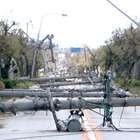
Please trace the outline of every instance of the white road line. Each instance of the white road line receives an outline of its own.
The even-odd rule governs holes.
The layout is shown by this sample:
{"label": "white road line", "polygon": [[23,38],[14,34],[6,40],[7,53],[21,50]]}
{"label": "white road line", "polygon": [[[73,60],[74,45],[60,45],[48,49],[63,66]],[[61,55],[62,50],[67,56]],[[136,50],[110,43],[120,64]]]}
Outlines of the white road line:
{"label": "white road line", "polygon": [[85,116],[83,118],[86,131],[87,131],[88,136],[90,140],[97,140],[97,138],[96,138],[94,133],[93,133],[92,129]]}

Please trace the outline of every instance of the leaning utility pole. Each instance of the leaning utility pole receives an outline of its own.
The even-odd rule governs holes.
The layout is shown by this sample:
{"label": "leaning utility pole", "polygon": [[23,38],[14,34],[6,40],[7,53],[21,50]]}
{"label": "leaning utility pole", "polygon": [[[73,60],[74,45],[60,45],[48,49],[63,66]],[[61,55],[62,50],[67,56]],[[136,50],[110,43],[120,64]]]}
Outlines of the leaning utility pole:
{"label": "leaning utility pole", "polygon": [[127,14],[124,12],[114,4],[110,1],[108,0],[107,1],[120,12],[124,15],[134,23],[139,27],[140,27],[140,24],[138,23]]}

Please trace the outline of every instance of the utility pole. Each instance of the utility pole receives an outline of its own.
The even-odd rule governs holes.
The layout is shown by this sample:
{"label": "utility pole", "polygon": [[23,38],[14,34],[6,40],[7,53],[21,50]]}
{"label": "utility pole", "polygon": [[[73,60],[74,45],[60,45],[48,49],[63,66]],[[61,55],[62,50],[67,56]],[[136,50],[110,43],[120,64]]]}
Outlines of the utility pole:
{"label": "utility pole", "polygon": [[54,36],[53,34],[49,35],[48,34],[49,44],[49,48],[51,52],[51,59],[53,64],[54,62],[55,68],[56,70],[56,61],[55,61],[53,47],[54,47],[52,43],[52,38],[53,40]]}
{"label": "utility pole", "polygon": [[33,78],[34,77],[34,73],[36,61],[36,57],[37,55],[38,49],[44,42],[48,37],[48,34],[46,37],[39,42],[37,42],[37,45],[30,51],[33,52],[33,59],[32,68],[31,77]]}
{"label": "utility pole", "polygon": [[[42,25],[44,18],[50,15],[60,15],[64,17],[68,15],[67,14],[57,13],[48,13],[44,15],[43,15],[41,19],[38,33],[37,40],[38,42],[40,38],[40,36]],[[48,35],[48,38],[50,43],[49,47],[51,51],[52,64],[53,62],[55,66],[55,70],[56,69],[56,65],[53,53],[53,51],[52,38],[55,36],[51,35]],[[46,61],[47,61],[44,56],[45,55],[45,51],[44,53],[42,52],[41,52],[43,57],[44,65],[44,75],[46,75],[46,70],[47,72],[46,68],[47,66]]]}

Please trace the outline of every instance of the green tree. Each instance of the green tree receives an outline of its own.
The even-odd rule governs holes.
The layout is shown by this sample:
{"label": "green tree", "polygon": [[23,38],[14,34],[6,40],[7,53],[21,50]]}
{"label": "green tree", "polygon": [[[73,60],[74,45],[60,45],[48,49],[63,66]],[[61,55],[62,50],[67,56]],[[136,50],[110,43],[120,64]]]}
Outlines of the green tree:
{"label": "green tree", "polygon": [[[24,32],[21,30],[17,30],[15,26],[15,28],[12,27],[15,25],[15,22],[11,23],[13,24],[8,24],[8,22],[1,21],[0,24],[1,26],[0,35],[1,33],[0,38],[0,77],[6,79],[8,78],[8,73],[11,66],[17,65],[17,69],[14,71],[16,72],[18,71],[19,76],[25,76],[30,75],[32,58],[32,54],[29,54],[29,51],[33,45],[33,42],[28,40],[27,36],[25,36]],[[13,60],[15,61],[10,61]]]}
{"label": "green tree", "polygon": [[115,72],[116,72],[118,77],[131,78],[140,79],[140,70],[139,72],[140,64],[140,40],[140,32],[139,28],[134,29],[132,25],[127,29],[122,30],[120,29],[116,30],[112,32],[112,37],[105,42],[107,44],[101,47],[101,48],[104,53],[103,53],[104,55],[99,59],[102,60],[102,67],[104,64],[104,69],[107,70],[111,70]]}

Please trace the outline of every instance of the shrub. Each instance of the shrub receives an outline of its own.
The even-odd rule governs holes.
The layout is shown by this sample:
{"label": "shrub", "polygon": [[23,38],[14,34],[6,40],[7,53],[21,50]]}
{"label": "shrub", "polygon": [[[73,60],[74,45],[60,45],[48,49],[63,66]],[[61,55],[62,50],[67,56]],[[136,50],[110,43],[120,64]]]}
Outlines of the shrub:
{"label": "shrub", "polygon": [[4,79],[3,82],[5,86],[5,88],[9,88],[7,89],[11,88],[9,89],[14,88],[15,88],[17,83],[16,80],[12,80]]}
{"label": "shrub", "polygon": [[140,86],[140,80],[138,80],[132,79],[130,83],[130,86]]}

